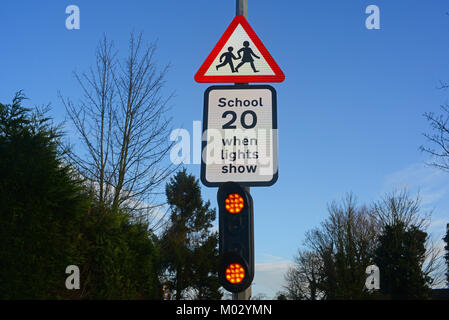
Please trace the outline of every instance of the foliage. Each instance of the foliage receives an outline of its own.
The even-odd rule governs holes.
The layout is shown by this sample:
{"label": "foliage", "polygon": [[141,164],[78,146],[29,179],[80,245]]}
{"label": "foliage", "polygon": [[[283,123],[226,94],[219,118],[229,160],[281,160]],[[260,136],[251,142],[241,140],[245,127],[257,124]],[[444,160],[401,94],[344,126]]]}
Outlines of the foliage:
{"label": "foliage", "polygon": [[363,290],[365,279],[365,268],[372,263],[373,240],[377,234],[372,220],[369,216],[369,211],[365,206],[358,207],[354,195],[348,194],[341,205],[334,202],[328,207],[329,215],[328,219],[323,222],[321,228],[313,230],[306,235],[306,245],[310,248],[316,250],[315,252],[320,259],[320,264],[319,281],[316,287],[322,292],[324,299],[358,299],[367,298],[368,294]]}
{"label": "foliage", "polygon": [[[333,202],[328,208],[329,217],[317,228],[307,232],[305,243],[307,250],[300,250],[295,258],[295,265],[285,275],[287,283],[284,294],[290,299],[374,299],[383,298],[420,299],[427,298],[430,286],[435,282],[434,274],[438,276],[439,267],[438,262],[439,251],[429,240],[426,230],[431,214],[422,214],[419,197],[412,199],[404,189],[400,192],[392,192],[373,204],[370,208],[357,206],[352,195],[348,195],[341,206]],[[380,292],[368,292],[363,289],[366,278],[365,269],[374,262],[380,268]]]}
{"label": "foliage", "polygon": [[155,245],[156,240],[148,229],[148,225],[143,223],[131,222],[129,216],[122,212],[116,212],[111,209],[105,209],[101,206],[91,208],[83,227],[83,244],[84,260],[82,264],[82,274],[85,274],[84,283],[82,287],[83,296],[80,298],[97,299],[161,299],[162,289],[157,276],[160,272],[158,251]]}
{"label": "foliage", "polygon": [[295,265],[288,270],[285,277],[287,284],[285,287],[285,292],[279,294],[279,297],[288,298],[292,300],[316,300],[320,298],[319,284],[321,279],[320,270],[322,270],[322,263],[320,258],[315,252],[299,250],[297,255],[294,259]]}
{"label": "foliage", "polygon": [[170,223],[161,238],[160,242],[163,265],[166,269],[166,278],[165,285],[170,292],[175,292],[177,299],[192,297],[198,299],[221,299],[217,271],[218,251],[217,247],[218,241],[217,232],[211,232],[212,222],[216,216],[215,210],[210,209],[210,201],[205,203],[202,199],[198,180],[193,175],[188,175],[185,169],[173,176],[166,187],[167,202],[170,208]]}
{"label": "foliage", "polygon": [[374,259],[381,271],[381,293],[385,294],[394,299],[399,298],[412,298],[419,299],[427,297],[430,286],[435,283],[439,284],[440,276],[440,249],[432,243],[426,232],[431,218],[430,213],[422,212],[420,196],[411,197],[406,189],[387,194],[373,205],[372,215],[376,221],[377,227],[381,233],[378,239]]}
{"label": "foliage", "polygon": [[12,106],[0,104],[0,273],[0,297],[4,299],[19,298],[56,298],[64,285],[64,272],[67,265],[71,264],[77,255],[76,244],[79,231],[74,223],[86,207],[86,198],[81,191],[80,183],[72,179],[70,169],[59,160],[58,141],[60,133],[41,112],[33,113],[20,105],[25,98],[20,91],[13,100]]}
{"label": "foliage", "polygon": [[428,297],[429,289],[429,285],[432,281],[428,274],[423,272],[423,266],[426,254],[425,241],[426,243],[427,234],[414,225],[407,228],[402,221],[392,225],[385,225],[378,241],[378,246],[375,252],[374,261],[381,271],[380,284],[380,289],[382,294],[393,299],[424,299]]}
{"label": "foliage", "polygon": [[286,274],[286,296],[290,299],[305,299],[309,300],[324,299],[361,299],[368,298],[369,294],[363,290],[365,279],[365,268],[372,263],[373,241],[376,235],[376,230],[373,222],[366,207],[358,207],[353,195],[348,194],[341,205],[334,202],[328,206],[329,216],[320,226],[307,232],[304,244],[308,250],[300,250],[295,258],[295,265]]}
{"label": "foliage", "polygon": [[[69,165],[63,162],[60,146],[60,132],[41,111],[34,112],[21,106],[25,98],[20,91],[10,105],[0,105],[0,299],[134,299],[143,298],[160,299],[161,288],[158,278],[160,270],[154,236],[148,230],[148,225],[130,220],[128,213],[101,206],[92,198],[92,190],[87,190],[83,182],[75,178]],[[80,290],[69,290],[65,288],[65,270],[68,265],[77,265],[80,269]]]}

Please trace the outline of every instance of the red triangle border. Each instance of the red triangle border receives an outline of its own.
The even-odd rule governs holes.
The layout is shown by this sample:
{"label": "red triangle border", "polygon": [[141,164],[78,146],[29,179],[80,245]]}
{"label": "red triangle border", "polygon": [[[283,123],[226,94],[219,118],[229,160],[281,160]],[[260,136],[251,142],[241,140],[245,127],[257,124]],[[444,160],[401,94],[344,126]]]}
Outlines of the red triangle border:
{"label": "red triangle border", "polygon": [[[238,83],[271,82],[281,82],[285,80],[285,76],[284,74],[261,41],[249,24],[244,16],[238,14],[233,20],[198,71],[195,75],[194,80],[200,83]],[[220,53],[225,45],[239,24],[241,25],[266,61],[275,74],[273,75],[229,75],[207,76],[205,74],[212,64],[215,59]]]}

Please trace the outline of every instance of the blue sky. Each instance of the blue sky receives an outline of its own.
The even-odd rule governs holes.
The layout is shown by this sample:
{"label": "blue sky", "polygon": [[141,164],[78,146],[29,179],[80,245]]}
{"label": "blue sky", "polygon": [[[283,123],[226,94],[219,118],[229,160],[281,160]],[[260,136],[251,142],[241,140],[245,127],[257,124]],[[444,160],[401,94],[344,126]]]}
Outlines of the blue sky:
{"label": "blue sky", "polygon": [[[286,75],[285,83],[273,84],[278,94],[279,161],[279,180],[273,187],[251,188],[255,204],[255,240],[257,272],[252,293],[264,293],[271,297],[282,285],[282,275],[304,239],[304,233],[326,219],[328,202],[341,199],[347,192],[354,192],[360,203],[369,203],[397,187],[408,186],[412,194],[420,190],[425,210],[433,209],[431,232],[437,238],[443,234],[445,224],[449,222],[449,175],[423,165],[429,157],[417,150],[425,141],[422,133],[430,130],[422,114],[428,111],[439,111],[439,105],[448,102],[449,92],[437,89],[440,80],[449,80],[449,15],[449,4],[444,0],[351,1],[315,0],[288,1],[248,0],[248,21]],[[17,1],[0,2],[0,101],[8,104],[17,90],[23,89],[31,105],[53,104],[52,114],[59,122],[65,118],[65,111],[57,96],[58,89],[66,96],[75,97],[81,93],[71,72],[86,71],[94,62],[94,54],[98,41],[105,32],[123,55],[126,51],[130,31],[143,31],[146,41],[158,41],[157,61],[161,66],[170,63],[171,67],[167,80],[166,92],[176,92],[171,104],[174,128],[184,128],[192,132],[192,122],[202,120],[203,94],[208,85],[194,82],[194,75],[235,15],[235,0],[157,1],[85,1]],[[65,8],[72,4],[79,6],[81,15],[81,30],[67,30]],[[365,8],[372,3],[380,8],[380,30],[367,30]],[[216,189],[203,187],[204,198],[216,202]],[[199,177],[200,165],[187,165],[188,171]]]}

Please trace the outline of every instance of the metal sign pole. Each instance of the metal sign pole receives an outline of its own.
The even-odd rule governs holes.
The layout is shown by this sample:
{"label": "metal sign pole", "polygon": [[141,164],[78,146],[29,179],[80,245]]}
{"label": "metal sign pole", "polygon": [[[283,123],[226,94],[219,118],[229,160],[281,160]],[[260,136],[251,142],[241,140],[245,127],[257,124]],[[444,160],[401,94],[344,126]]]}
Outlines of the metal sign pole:
{"label": "metal sign pole", "polygon": [[246,19],[247,17],[247,0],[237,0],[236,3],[236,15],[243,15]]}
{"label": "metal sign pole", "polygon": [[[247,0],[236,0],[236,16],[241,15],[247,18]],[[249,286],[245,291],[237,293],[233,293],[232,296],[232,300],[250,300],[251,296],[251,286]],[[246,191],[250,194],[250,189],[249,187],[245,187]],[[242,84],[240,83],[236,83],[236,85]]]}

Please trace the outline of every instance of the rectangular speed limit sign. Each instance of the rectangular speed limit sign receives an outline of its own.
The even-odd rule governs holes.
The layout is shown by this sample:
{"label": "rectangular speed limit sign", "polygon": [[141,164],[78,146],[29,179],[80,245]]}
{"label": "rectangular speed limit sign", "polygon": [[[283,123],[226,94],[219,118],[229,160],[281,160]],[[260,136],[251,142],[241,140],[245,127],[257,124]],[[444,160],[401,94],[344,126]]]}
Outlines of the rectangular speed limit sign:
{"label": "rectangular speed limit sign", "polygon": [[268,85],[229,85],[225,86],[211,86],[206,90],[204,98],[201,179],[203,184],[209,187],[216,187],[225,182],[233,181],[245,186],[270,186],[274,184],[278,177],[277,125],[276,92],[274,88]]}

